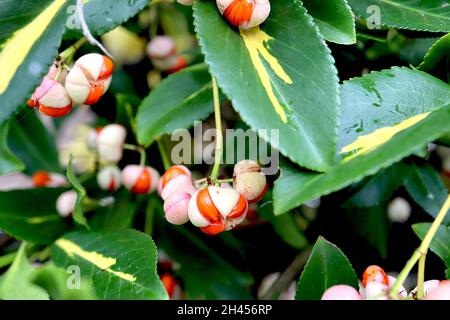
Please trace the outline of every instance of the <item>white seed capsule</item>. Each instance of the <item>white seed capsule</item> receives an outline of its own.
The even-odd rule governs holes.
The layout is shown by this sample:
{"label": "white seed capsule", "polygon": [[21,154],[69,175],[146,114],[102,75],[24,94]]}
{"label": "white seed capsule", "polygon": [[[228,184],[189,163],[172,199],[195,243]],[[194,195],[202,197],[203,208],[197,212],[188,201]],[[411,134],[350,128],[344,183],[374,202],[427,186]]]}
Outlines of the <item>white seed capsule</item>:
{"label": "white seed capsule", "polygon": [[126,137],[126,130],[123,126],[116,124],[111,124],[104,127],[101,131],[98,136],[97,144],[97,148],[99,155],[101,159],[110,162],[118,162],[122,158],[123,152],[123,147]]}
{"label": "white seed capsule", "polygon": [[59,196],[56,202],[56,207],[57,211],[60,216],[65,218],[71,215],[75,207],[77,199],[77,194],[75,191],[71,190],[63,193]]}
{"label": "white seed capsule", "polygon": [[411,207],[409,203],[404,198],[398,197],[397,197],[390,202],[387,209],[388,209],[388,216],[392,222],[405,223],[409,218],[411,214]]}
{"label": "white seed capsule", "polygon": [[375,281],[371,281],[366,284],[364,291],[365,291],[365,298],[368,300],[388,300],[389,291],[389,287],[386,285],[382,283]]}
{"label": "white seed capsule", "polygon": [[248,201],[250,203],[258,202],[263,197],[267,190],[267,186],[266,179],[265,175],[261,172],[261,168],[255,161],[249,160],[244,160],[239,162],[235,165],[233,175],[234,181],[233,186],[236,191],[244,196]]}
{"label": "white seed capsule", "polygon": [[97,182],[100,187],[102,190],[106,190],[110,192],[113,192],[117,190],[121,187],[122,179],[122,175],[120,170],[117,166],[111,165],[103,168],[98,172],[97,177]]}

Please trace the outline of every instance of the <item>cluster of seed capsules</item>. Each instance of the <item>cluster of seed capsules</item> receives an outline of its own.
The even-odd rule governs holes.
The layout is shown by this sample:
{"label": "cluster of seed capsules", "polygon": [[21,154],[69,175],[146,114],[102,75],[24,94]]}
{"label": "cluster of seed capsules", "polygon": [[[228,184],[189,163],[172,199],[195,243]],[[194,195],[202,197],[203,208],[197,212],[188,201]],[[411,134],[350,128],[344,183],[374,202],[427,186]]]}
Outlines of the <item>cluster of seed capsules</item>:
{"label": "cluster of seed capsules", "polygon": [[173,224],[182,225],[189,221],[205,233],[210,235],[214,235],[233,228],[243,222],[249,209],[249,204],[259,202],[267,191],[266,177],[261,171],[260,167],[255,161],[244,160],[235,165],[233,177],[233,187],[228,184],[206,186],[199,189],[195,188],[189,169],[184,166],[176,165],[167,170],[161,178],[158,185],[158,191],[164,201],[164,209],[166,220]]}
{"label": "cluster of seed capsules", "polygon": [[[380,266],[372,265],[367,268],[364,272],[362,281],[359,284],[359,291],[352,287],[347,285],[336,285],[331,287],[325,291],[322,297],[322,300],[390,300],[390,291],[396,281],[396,278],[387,274]],[[423,294],[424,300],[446,300],[450,299],[450,280],[430,280],[424,282]],[[398,298],[405,299],[417,299],[417,287],[411,290],[409,294],[405,288],[402,285],[398,290],[397,294]]]}
{"label": "cluster of seed capsules", "polygon": [[[123,186],[134,194],[150,194],[156,190],[164,201],[164,210],[167,221],[176,225],[181,225],[190,221],[204,232],[211,235],[232,229],[245,219],[249,210],[249,204],[255,203],[261,200],[268,188],[266,177],[257,163],[250,160],[243,160],[235,165],[233,176],[233,187],[227,183],[221,184],[211,184],[197,189],[194,185],[190,170],[182,165],[175,165],[168,169],[161,177],[155,169],[149,166],[134,164],[127,165],[121,170],[117,164],[122,158],[126,136],[126,129],[120,124],[110,124],[104,127],[92,129],[87,138],[86,144],[98,154],[100,161],[103,165],[97,175],[97,184],[102,190],[113,192]],[[62,186],[67,184],[65,177],[54,173],[38,172],[32,177],[36,187]],[[60,196],[56,205],[58,213],[65,217],[70,216],[75,206],[77,194],[73,191],[67,191]]]}
{"label": "cluster of seed capsules", "polygon": [[67,115],[75,105],[92,105],[98,102],[108,89],[111,82],[114,66],[112,61],[106,56],[95,53],[90,53],[79,58],[70,69],[69,73],[64,65],[58,61],[52,66],[40,85],[34,92],[28,102],[28,106],[36,109],[48,116],[55,117],[59,117]]}

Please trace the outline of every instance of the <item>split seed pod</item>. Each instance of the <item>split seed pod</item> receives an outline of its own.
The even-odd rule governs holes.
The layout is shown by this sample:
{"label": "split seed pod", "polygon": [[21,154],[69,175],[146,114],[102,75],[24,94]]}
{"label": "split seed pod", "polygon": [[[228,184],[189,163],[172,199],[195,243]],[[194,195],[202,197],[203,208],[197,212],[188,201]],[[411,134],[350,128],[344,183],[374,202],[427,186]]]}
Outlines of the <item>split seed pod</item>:
{"label": "split seed pod", "polygon": [[213,186],[209,186],[196,192],[192,197],[189,203],[189,218],[192,223],[206,233],[212,235],[220,233],[226,230],[231,230],[245,219],[248,207],[247,200],[234,189]]}
{"label": "split seed pod", "polygon": [[66,89],[75,104],[81,104],[90,105],[95,104],[108,89],[111,82],[113,70],[113,62],[106,56],[95,53],[91,53],[83,56],[77,60],[67,76],[65,84]]}

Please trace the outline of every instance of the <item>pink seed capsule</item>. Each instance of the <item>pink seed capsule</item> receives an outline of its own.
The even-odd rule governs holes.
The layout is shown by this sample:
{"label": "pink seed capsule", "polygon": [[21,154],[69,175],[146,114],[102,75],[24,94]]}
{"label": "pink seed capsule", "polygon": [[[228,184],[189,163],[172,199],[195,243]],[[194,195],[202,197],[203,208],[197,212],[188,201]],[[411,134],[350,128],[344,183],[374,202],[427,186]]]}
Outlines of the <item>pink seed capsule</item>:
{"label": "pink seed capsule", "polygon": [[60,216],[65,218],[71,215],[72,214],[76,204],[77,198],[77,194],[75,191],[71,190],[63,193],[59,196],[56,202],[56,207],[57,211]]}
{"label": "pink seed capsule", "polygon": [[352,287],[347,285],[335,285],[326,290],[322,296],[321,300],[362,300],[362,298],[358,291]]}
{"label": "pink seed capsule", "polygon": [[425,300],[450,300],[450,281],[441,281],[441,282],[438,287],[433,290],[430,292],[428,294],[425,298]]}
{"label": "pink seed capsule", "polygon": [[150,59],[164,60],[172,56],[175,56],[176,52],[176,47],[175,43],[171,37],[167,36],[156,36],[148,43],[147,48],[147,53]]}
{"label": "pink seed capsule", "polygon": [[188,193],[183,191],[177,191],[168,197],[164,203],[164,208],[165,216],[168,222],[176,225],[180,225],[184,224],[189,221],[188,210],[189,202],[192,196]]}

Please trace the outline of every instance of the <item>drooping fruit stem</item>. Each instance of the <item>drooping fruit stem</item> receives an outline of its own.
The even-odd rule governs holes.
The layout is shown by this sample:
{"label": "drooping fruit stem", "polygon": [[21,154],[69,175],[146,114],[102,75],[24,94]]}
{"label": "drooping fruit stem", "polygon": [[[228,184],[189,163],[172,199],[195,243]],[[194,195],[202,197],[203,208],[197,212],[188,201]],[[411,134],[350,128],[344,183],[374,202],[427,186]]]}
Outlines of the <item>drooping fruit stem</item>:
{"label": "drooping fruit stem", "polygon": [[144,147],[130,144],[124,144],[123,148],[127,150],[135,151],[140,153],[140,166],[145,166],[146,160],[146,152]]}
{"label": "drooping fruit stem", "polygon": [[79,48],[85,44],[86,43],[86,39],[87,38],[83,37],[76,42],[72,45],[59,54],[59,61],[62,62],[68,63],[73,57]]}
{"label": "drooping fruit stem", "polygon": [[171,167],[171,163],[168,156],[164,145],[160,138],[157,139],[157,144],[160,154],[164,167],[164,168],[166,171]]}
{"label": "drooping fruit stem", "polygon": [[223,140],[222,127],[221,116],[219,96],[219,92],[216,80],[213,76],[212,79],[213,94],[214,106],[215,119],[216,131],[216,135],[215,156],[215,160],[210,179],[214,182],[218,177],[219,171],[222,159],[223,153]]}
{"label": "drooping fruit stem", "polygon": [[62,52],[58,55],[57,64],[57,71],[54,79],[57,82],[63,70],[66,66],[67,65],[71,63],[75,54],[80,47],[86,43],[86,40],[83,36],[82,38]]}

